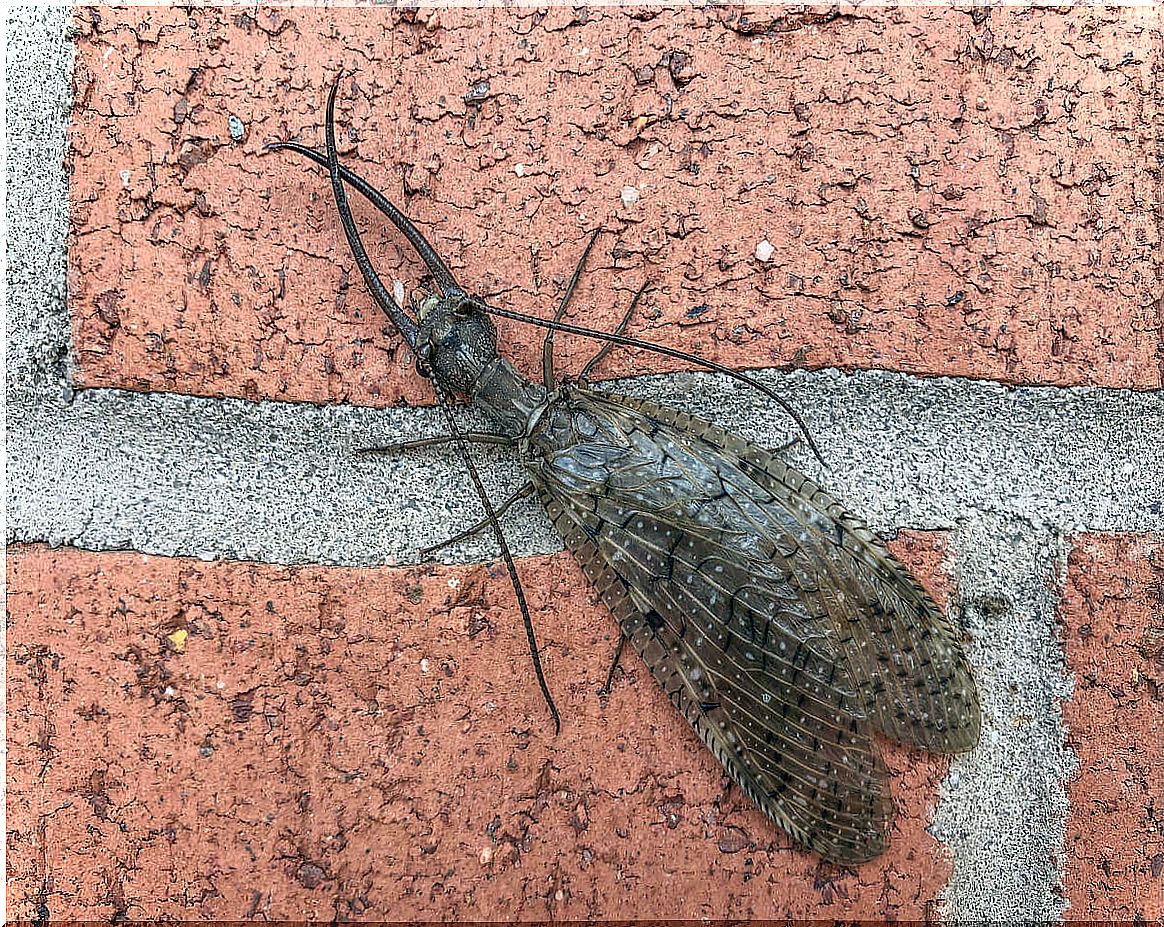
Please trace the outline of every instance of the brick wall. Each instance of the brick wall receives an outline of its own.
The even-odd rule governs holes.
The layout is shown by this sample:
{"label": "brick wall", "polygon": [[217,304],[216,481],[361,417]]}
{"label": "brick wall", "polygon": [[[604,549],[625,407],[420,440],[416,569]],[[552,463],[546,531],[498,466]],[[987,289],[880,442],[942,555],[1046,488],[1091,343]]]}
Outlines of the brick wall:
{"label": "brick wall", "polygon": [[[56,368],[76,398],[9,383],[15,466],[8,534],[8,915],[13,918],[244,919],[758,918],[901,919],[1024,915],[1149,923],[1161,917],[1162,634],[1160,392],[1164,366],[1158,154],[1161,22],[1156,10],[790,10],[740,7],[697,10],[77,9],[67,45],[21,45],[24,64],[69,62],[67,150],[67,216],[67,367]],[[321,171],[262,147],[281,138],[320,144],[325,89],[340,68],[340,155],[412,214],[465,283],[500,305],[545,316],[556,303],[592,228],[606,229],[572,311],[585,325],[611,329],[642,279],[653,287],[630,333],[741,369],[792,369],[823,430],[835,484],[881,529],[899,530],[900,555],[968,627],[987,712],[983,747],[959,760],[889,749],[898,820],[885,856],[850,870],[797,850],[745,800],[631,656],[609,697],[597,696],[618,631],[567,554],[554,552],[532,508],[519,514],[520,566],[565,724],[552,737],[503,569],[482,552],[463,565],[374,564],[379,547],[340,555],[307,542],[295,556],[265,555],[265,530],[295,539],[382,509],[385,533],[438,541],[476,516],[429,481],[431,458],[363,463],[371,489],[325,505],[327,473],[264,455],[244,465],[275,486],[295,481],[297,505],[258,493],[240,509],[227,474],[245,454],[230,431],[292,458],[358,432],[362,407],[426,406],[431,399],[404,345],[384,327],[348,254]],[[837,369],[948,377],[955,403],[987,381],[1033,390],[1008,395],[1079,439],[1062,458],[1101,461],[1104,508],[1072,496],[1019,435],[978,472],[943,447],[1008,427],[1004,416],[942,424],[903,414],[908,455],[884,477],[866,478],[884,447],[822,420]],[[387,279],[418,280],[418,263],[361,203],[367,245]],[[653,355],[615,351],[601,377],[674,372],[682,366]],[[522,370],[538,375],[540,334],[503,321],[501,337]],[[559,368],[576,372],[593,346],[559,337]],[[74,479],[63,479],[73,447],[99,449]],[[763,401],[731,396],[733,414],[773,416]],[[189,468],[198,492],[169,508]],[[127,488],[92,479],[106,462]],[[33,173],[61,168],[15,152]],[[1102,429],[1073,418],[1075,407],[1094,410]]]}

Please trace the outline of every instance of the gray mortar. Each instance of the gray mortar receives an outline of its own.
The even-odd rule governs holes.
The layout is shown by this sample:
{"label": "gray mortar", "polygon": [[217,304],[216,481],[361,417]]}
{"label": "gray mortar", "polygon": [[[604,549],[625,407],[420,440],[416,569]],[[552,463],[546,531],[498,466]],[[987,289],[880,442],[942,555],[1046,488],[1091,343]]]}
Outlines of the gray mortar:
{"label": "gray mortar", "polygon": [[66,147],[65,125],[72,103],[71,82],[74,46],[68,35],[72,12],[66,7],[13,8],[5,12],[7,123],[6,205],[7,209],[6,378],[8,390],[33,388],[51,393],[67,381],[68,340],[60,335],[67,330],[66,281],[67,178],[63,169]]}
{"label": "gray mortar", "polygon": [[970,657],[975,665],[985,724],[982,740],[974,753],[953,759],[931,830],[954,849],[956,863],[946,895],[947,906],[961,921],[1004,920],[1015,922],[1041,922],[1060,919],[1068,905],[1059,893],[1047,888],[1057,886],[1068,802],[1064,786],[1078,765],[1067,745],[1060,705],[1072,694],[1072,679],[1065,674],[1056,618],[1060,584],[1051,582],[1049,566],[1064,570],[1069,546],[1064,536],[1026,519],[985,514],[961,524],[951,543],[957,584],[954,607],[972,638]]}
{"label": "gray mortar", "polygon": [[[759,375],[804,411],[830,467],[820,479],[877,528],[952,529],[951,570],[957,587],[953,605],[968,628],[986,716],[982,746],[952,765],[932,829],[956,854],[946,913],[952,921],[1058,919],[1064,910],[1056,861],[1063,839],[1066,781],[1075,763],[1064,742],[1060,703],[1069,694],[1054,619],[1069,536],[1080,531],[1164,531],[1164,399],[1161,395],[1090,389],[1011,389],[976,381],[825,372]],[[73,52],[67,9],[13,10],[7,23],[9,99],[7,342],[7,540],[196,557],[357,565],[416,562],[416,548],[440,539],[476,517],[459,463],[441,449],[390,459],[353,456],[355,447],[441,432],[433,410],[368,410],[94,390],[73,394],[69,386],[64,250],[67,199],[63,160]],[[627,381],[618,388],[682,405],[773,447],[791,436],[787,421],[766,400],[716,376],[682,375]],[[507,520],[512,545],[519,556],[561,548],[536,503],[522,503]],[[482,476],[495,499],[522,481],[510,453],[496,451],[480,454]],[[446,553],[450,563],[492,557],[493,544],[477,539]],[[821,470],[800,446],[790,456],[812,474]]]}
{"label": "gray mortar", "polygon": [[[364,566],[415,562],[418,547],[443,539],[480,514],[456,454],[440,448],[390,458],[357,456],[354,450],[391,440],[442,433],[434,410],[372,410],[94,390],[78,392],[70,401],[9,396],[9,540],[174,555]],[[1164,447],[1149,436],[1164,430],[1164,403],[1159,395],[1043,389],[1014,392],[986,382],[917,379],[889,373],[760,375],[806,413],[830,468],[826,473],[799,447],[790,455],[881,531],[901,527],[948,529],[984,516],[1013,519],[1059,534],[1084,530],[1150,530],[1160,526],[1161,487],[1149,475],[1164,471]],[[771,446],[783,443],[791,435],[779,411],[714,376],[684,375],[620,383],[627,392],[674,402]],[[539,506],[530,500],[507,517],[514,553],[522,556],[562,549]],[[498,450],[479,454],[482,478],[497,500],[523,481],[514,454]],[[447,563],[494,557],[495,543],[484,534],[444,554]]]}

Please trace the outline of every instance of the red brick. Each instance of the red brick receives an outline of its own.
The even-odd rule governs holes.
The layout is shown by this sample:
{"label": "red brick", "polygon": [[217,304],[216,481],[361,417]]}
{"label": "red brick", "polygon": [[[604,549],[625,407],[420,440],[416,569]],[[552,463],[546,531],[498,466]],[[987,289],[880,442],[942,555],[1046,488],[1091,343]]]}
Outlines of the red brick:
{"label": "red brick", "polygon": [[[70,296],[79,384],[206,394],[379,404],[429,399],[407,355],[383,330],[342,239],[325,179],[289,155],[261,155],[268,141],[299,137],[318,144],[326,88],[339,69],[354,75],[339,95],[341,153],[414,215],[469,285],[509,308],[549,315],[592,227],[609,228],[573,313],[587,324],[610,329],[644,277],[655,287],[632,333],[739,367],[834,366],[993,378],[1008,382],[1158,388],[1162,381],[1158,192],[1153,175],[1153,69],[1162,35],[1154,9],[991,10],[982,23],[963,10],[875,10],[841,15],[734,7],[693,10],[446,10],[433,14],[342,9],[228,10],[81,8],[71,152]],[[417,280],[417,262],[364,206],[358,206],[370,249],[386,276]],[[534,372],[540,333],[503,323],[503,336],[526,371]],[[612,356],[604,375],[673,368],[671,360]],[[563,367],[576,370],[590,345],[562,339]],[[229,116],[246,124],[245,141],[231,142]],[[763,238],[775,248],[767,265],[753,254]],[[479,105],[464,98],[482,80],[489,88]],[[641,191],[637,204],[621,204],[624,185]]]}
{"label": "red brick", "polygon": [[[921,919],[930,912],[950,873],[948,853],[925,832],[946,760],[890,750],[899,819],[886,855],[852,872],[797,850],[723,778],[719,766],[662,695],[637,658],[629,658],[609,700],[596,696],[613,650],[614,622],[583,587],[580,572],[565,553],[520,564],[564,721],[561,736],[552,737],[503,570],[478,567],[352,570],[191,561],[27,548],[8,550],[9,917],[32,918],[42,902],[53,918],[247,918],[462,919],[786,917]],[[940,587],[941,538],[919,536],[904,545],[905,557]]]}
{"label": "red brick", "polygon": [[1088,535],[1078,540],[1070,555],[1066,588],[1061,612],[1068,668],[1076,675],[1075,693],[1063,708],[1071,746],[1079,758],[1080,770],[1068,787],[1071,810],[1067,824],[1065,890],[1071,905],[1066,918],[1110,922],[1160,923],[1164,915],[1162,870],[1164,865],[1164,711],[1160,692],[1164,679],[1164,537]]}

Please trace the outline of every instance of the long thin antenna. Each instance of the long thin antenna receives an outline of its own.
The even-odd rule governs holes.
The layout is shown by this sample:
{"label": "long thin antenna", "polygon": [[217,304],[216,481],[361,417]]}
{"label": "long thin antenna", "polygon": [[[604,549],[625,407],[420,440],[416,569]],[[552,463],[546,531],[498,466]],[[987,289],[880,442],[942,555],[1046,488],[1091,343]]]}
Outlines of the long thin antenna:
{"label": "long thin antenna", "polygon": [[[499,545],[520,609],[537,679],[555,725],[555,735],[561,730],[560,716],[549,690],[542,667],[532,620],[514,561],[498,519],[470,456],[467,445],[450,408],[443,388],[435,376],[429,374],[439,406],[446,419]],[[368,257],[356,229],[342,181],[335,142],[334,119],[335,100],[342,73],[336,77],[328,97],[325,128],[326,142],[326,163],[331,179],[336,203],[347,239],[367,284],[376,301],[400,328],[400,319],[411,325],[412,337],[401,327],[401,332],[416,351],[416,325],[406,315],[383,284]]]}
{"label": "long thin antenna", "polygon": [[[777,403],[793,421],[804,437],[808,446],[822,466],[827,465],[806,424],[798,412],[784,398],[749,375],[695,355],[620,334],[614,334],[501,309],[481,303],[481,308],[494,315],[557,331],[573,334],[622,346],[641,349],[688,362],[714,372],[720,373],[757,390]],[[342,177],[408,235],[402,222],[409,222],[382,194],[352,171],[341,169]],[[281,143],[278,147],[297,152],[319,163],[327,163],[327,158],[314,150],[295,143]]]}
{"label": "long thin antenna", "polygon": [[741,382],[761,392],[776,402],[792,419],[804,436],[809,447],[823,466],[827,466],[805,423],[795,408],[775,392],[748,375],[712,361],[675,349],[614,333],[608,333],[562,322],[555,322],[511,310],[500,309],[483,303],[483,309],[493,315],[544,328],[551,328],[564,333],[573,334],[627,347],[645,349],[661,355],[688,361]]}
{"label": "long thin antenna", "polygon": [[[358,175],[340,165],[340,176],[382,211],[404,235],[420,256],[445,295],[464,292],[457,282],[452,272],[412,221],[374,187]],[[290,142],[276,142],[265,146],[268,151],[287,150],[303,155],[323,167],[329,166],[326,155],[300,143]]]}
{"label": "long thin antenna", "polygon": [[374,268],[358,234],[343,185],[335,142],[334,107],[342,73],[336,77],[330,90],[327,103],[327,119],[325,129],[327,155],[324,160],[328,168],[338,211],[346,239],[364,279],[376,302],[387,314],[415,353],[417,348],[418,326],[397,303],[380,279]]}

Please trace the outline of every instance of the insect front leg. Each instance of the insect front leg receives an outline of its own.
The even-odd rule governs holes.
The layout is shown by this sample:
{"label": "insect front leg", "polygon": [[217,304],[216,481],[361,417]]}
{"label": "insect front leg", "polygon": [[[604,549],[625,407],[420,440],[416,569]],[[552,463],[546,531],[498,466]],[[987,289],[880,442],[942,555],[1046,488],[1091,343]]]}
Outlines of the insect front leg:
{"label": "insect front leg", "polygon": [[[554,327],[559,324],[571,299],[600,231],[596,230],[592,235],[577,265],[552,321]],[[552,390],[555,384],[553,365],[553,346],[555,329],[550,327],[543,342],[543,382],[547,391]],[[622,336],[648,285],[645,280],[633,298],[630,306],[620,321],[614,332],[615,336]],[[584,381],[593,369],[610,351],[615,344],[607,341],[587,363],[578,377]]]}
{"label": "insect front leg", "polygon": [[[553,321],[555,325],[560,322],[571,299],[591,251],[601,230],[596,229],[592,234],[569,282],[554,316]],[[543,384],[548,393],[555,387],[555,380],[553,368],[553,354],[554,328],[550,327],[543,341]]]}
{"label": "insect front leg", "polygon": [[[639,303],[648,286],[648,282],[644,281],[635,295],[615,330],[614,335],[623,335]],[[592,371],[611,350],[614,346],[614,342],[606,342],[592,357],[584,366],[579,376],[580,380],[586,381]]]}
{"label": "insect front leg", "polygon": [[[482,530],[491,526],[492,522],[487,516],[468,528],[449,538],[437,544],[422,549],[418,552],[423,559],[436,552],[470,537]],[[495,518],[501,518],[513,504],[520,500],[528,497],[534,493],[534,486],[531,482],[527,483],[503,502],[495,511]]]}

